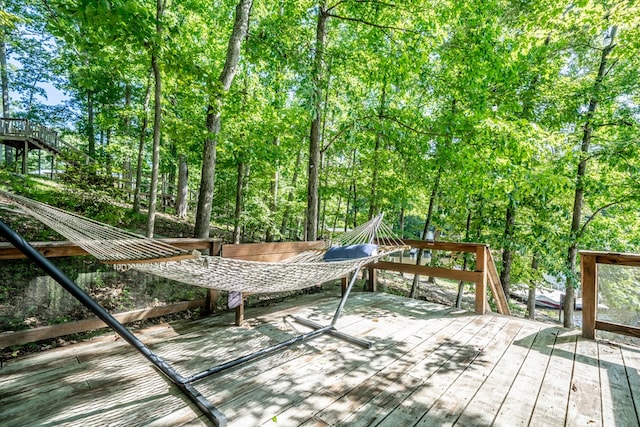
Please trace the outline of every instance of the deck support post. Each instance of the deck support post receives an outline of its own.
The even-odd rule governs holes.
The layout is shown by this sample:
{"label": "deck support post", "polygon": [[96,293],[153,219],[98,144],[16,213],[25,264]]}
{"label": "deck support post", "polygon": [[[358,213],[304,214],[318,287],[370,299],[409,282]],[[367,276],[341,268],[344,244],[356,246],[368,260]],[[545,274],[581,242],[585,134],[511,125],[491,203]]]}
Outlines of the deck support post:
{"label": "deck support post", "polygon": [[586,338],[595,339],[596,319],[597,297],[598,293],[597,270],[596,256],[591,254],[581,253],[581,273],[582,295],[582,314],[583,318],[582,325],[582,335]]}
{"label": "deck support post", "polygon": [[475,310],[476,314],[486,314],[486,307],[488,303],[486,290],[487,284],[487,264],[486,247],[479,245],[476,249],[476,272],[480,273],[476,282],[475,293]]}

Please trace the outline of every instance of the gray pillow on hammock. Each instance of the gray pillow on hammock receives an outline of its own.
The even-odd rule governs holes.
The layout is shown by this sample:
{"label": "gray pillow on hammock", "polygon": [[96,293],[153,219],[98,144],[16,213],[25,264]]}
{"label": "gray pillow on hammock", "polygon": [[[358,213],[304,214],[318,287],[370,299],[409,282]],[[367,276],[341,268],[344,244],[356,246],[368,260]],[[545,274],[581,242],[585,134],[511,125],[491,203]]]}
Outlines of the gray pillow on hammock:
{"label": "gray pillow on hammock", "polygon": [[339,246],[335,246],[328,249],[324,256],[324,260],[328,262],[335,261],[341,261],[368,257],[377,255],[377,250],[378,246],[374,244],[353,244],[355,245]]}

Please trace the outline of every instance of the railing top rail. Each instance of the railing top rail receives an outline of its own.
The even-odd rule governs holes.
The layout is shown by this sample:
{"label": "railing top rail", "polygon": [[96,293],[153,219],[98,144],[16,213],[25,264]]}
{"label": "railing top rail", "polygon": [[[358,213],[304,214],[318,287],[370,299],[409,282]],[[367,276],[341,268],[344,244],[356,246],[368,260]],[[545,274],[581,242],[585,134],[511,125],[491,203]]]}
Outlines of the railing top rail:
{"label": "railing top rail", "polygon": [[[29,242],[33,247],[47,257],[85,256],[89,254],[75,243],[67,241],[48,241],[43,242]],[[165,238],[160,240],[166,243],[186,249],[208,249],[214,244],[221,244],[221,239],[213,238]],[[23,259],[25,255],[8,242],[0,242],[0,260]]]}
{"label": "railing top rail", "polygon": [[581,256],[586,256],[595,257],[595,262],[601,264],[607,264],[629,266],[640,266],[640,254],[632,253],[607,252],[605,251],[589,251],[585,250],[579,252]]}
{"label": "railing top rail", "polygon": [[417,248],[424,249],[441,250],[463,252],[476,252],[478,248],[487,248],[490,246],[486,243],[452,242],[441,241],[419,240],[403,239],[404,244]]}

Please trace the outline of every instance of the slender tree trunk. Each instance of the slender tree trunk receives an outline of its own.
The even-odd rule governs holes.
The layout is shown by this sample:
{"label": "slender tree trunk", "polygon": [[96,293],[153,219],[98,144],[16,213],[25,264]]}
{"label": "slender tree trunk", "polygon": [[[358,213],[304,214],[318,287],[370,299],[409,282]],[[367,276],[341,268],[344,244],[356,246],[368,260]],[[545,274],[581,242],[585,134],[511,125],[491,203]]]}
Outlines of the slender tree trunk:
{"label": "slender tree trunk", "polygon": [[111,142],[112,129],[109,127],[106,131],[106,133],[104,149],[106,161],[106,171],[108,176],[111,176],[112,170],[112,159],[108,148]]}
{"label": "slender tree trunk", "polygon": [[584,181],[592,136],[592,121],[598,105],[600,92],[606,72],[608,56],[615,46],[616,26],[611,26],[609,36],[609,44],[602,51],[597,75],[594,83],[593,90],[583,127],[580,153],[581,155],[577,170],[572,220],[570,232],[571,243],[568,249],[567,264],[569,274],[567,278],[564,311],[564,326],[568,328],[574,328],[574,312],[575,290],[577,283],[577,264],[578,240],[581,233],[582,210],[584,201]]}
{"label": "slender tree trunk", "polygon": [[358,195],[357,188],[357,184],[355,180],[352,182],[353,200],[353,221],[352,225],[354,228],[357,227],[358,205],[357,202]]}
{"label": "slender tree trunk", "polygon": [[328,16],[326,2],[325,0],[321,0],[319,4],[316,33],[315,51],[312,75],[313,89],[314,93],[313,112],[310,135],[308,174],[307,203],[306,239],[312,241],[317,239],[319,208],[319,182],[321,125],[322,115],[322,84],[324,80],[324,51],[327,34],[327,22]]}
{"label": "slender tree trunk", "polygon": [[216,90],[216,94],[207,109],[206,118],[206,126],[208,134],[204,141],[202,170],[201,174],[200,187],[194,232],[194,237],[203,238],[209,237],[210,226],[214,189],[217,141],[220,130],[221,112],[224,93],[228,91],[236,74],[242,42],[248,31],[250,11],[254,0],[240,0],[236,8],[234,26],[229,40],[224,68],[221,73],[219,80],[221,87]]}
{"label": "slender tree trunk", "polygon": [[[382,140],[382,135],[378,132],[376,136],[373,157],[373,161],[374,161],[372,174],[371,189],[369,212],[369,219],[373,218],[378,213],[377,198],[377,184],[379,172],[379,152]],[[384,114],[386,103],[386,89],[387,83],[385,74],[383,81],[383,83],[378,116],[381,122]]]}
{"label": "slender tree trunk", "polygon": [[[356,204],[355,199],[352,199],[355,194],[355,187],[354,189],[355,181],[355,166],[357,154],[357,149],[354,149],[352,153],[351,174],[347,200],[345,213],[344,228],[344,232],[346,232],[348,228],[349,220],[349,215],[352,204],[354,207],[354,211]],[[354,212],[354,217],[357,215]]]}
{"label": "slender tree trunk", "polygon": [[[275,219],[278,203],[279,172],[279,166],[275,164],[271,180],[269,192],[270,196],[269,208],[270,210],[270,219],[267,225],[267,229],[265,235],[265,241],[270,242],[274,240],[275,224]],[[277,135],[272,142],[275,148],[279,147],[280,141],[279,137]]]}
{"label": "slender tree trunk", "polygon": [[[442,171],[442,167],[439,167],[432,189],[429,204],[428,211],[422,235],[422,240],[427,240],[428,232],[431,225],[432,218],[437,196]],[[420,277],[417,273],[414,277],[410,294],[410,298],[415,298],[420,278]],[[416,265],[420,265],[423,255],[424,250],[419,250],[416,259]]]}
{"label": "slender tree trunk", "polygon": [[506,298],[509,300],[510,296],[510,277],[513,258],[513,250],[512,252],[513,245],[512,241],[515,227],[516,209],[515,203],[512,195],[509,199],[508,205],[506,211],[505,227],[503,235],[503,246],[502,261],[503,267],[500,276],[500,278]]}
{"label": "slender tree trunk", "polygon": [[94,117],[94,113],[93,109],[94,107],[93,92],[88,90],[87,95],[87,121],[88,119],[87,130],[88,151],[89,157],[94,157],[96,149],[95,144],[95,134]]}
{"label": "slender tree trunk", "polygon": [[245,164],[240,160],[237,165],[237,177],[236,194],[235,205],[234,220],[233,241],[236,245],[240,243],[240,227],[242,210],[243,192],[244,184]]}
{"label": "slender tree trunk", "polygon": [[176,214],[179,218],[184,218],[187,216],[188,204],[188,171],[187,156],[184,154],[180,154],[179,159],[178,185],[177,192]]}
{"label": "slender tree trunk", "polygon": [[[460,280],[458,286],[458,291],[456,299],[455,308],[461,308],[464,289],[464,281]],[[471,212],[469,209],[466,221],[465,236],[465,241],[469,241],[470,233],[471,217],[472,219]],[[468,253],[463,253],[463,265],[462,270],[466,272],[468,265],[469,257]]]}
{"label": "slender tree trunk", "polygon": [[143,166],[144,148],[148,124],[149,108],[151,92],[151,82],[148,80],[143,107],[143,118],[140,131],[138,148],[136,172],[136,179],[134,193],[133,211],[140,214],[141,208],[142,174]]}
{"label": "slender tree trunk", "polygon": [[[536,311],[536,285],[535,280],[531,280],[529,286],[528,290],[527,309],[527,313],[526,317],[533,320],[535,319]],[[531,266],[532,271],[536,272],[538,268],[538,264],[537,253],[534,253],[532,257]]]}
{"label": "slender tree trunk", "polygon": [[[7,65],[7,55],[5,37],[4,31],[0,31],[0,82],[2,93],[2,110],[4,118],[10,118],[9,99],[9,87]],[[0,150],[5,149],[5,161],[7,165],[13,164],[13,149],[8,146],[0,145]],[[0,161],[2,158],[2,151],[0,151]]]}
{"label": "slender tree trunk", "polygon": [[[153,237],[154,233],[158,185],[160,145],[161,135],[162,111],[162,77],[158,58],[160,47],[154,44],[151,61],[155,84],[154,95],[154,118],[153,135],[152,158],[152,173],[151,178],[149,200],[147,224],[147,237]],[[162,37],[162,19],[164,11],[164,0],[156,0],[157,9],[156,20],[156,33],[158,44]]]}
{"label": "slender tree trunk", "polygon": [[299,172],[302,161],[302,151],[298,151],[293,175],[291,184],[291,188],[288,193],[287,200],[287,205],[286,205],[280,229],[280,234],[284,236],[287,235],[287,229],[289,225],[290,216],[291,212],[291,205],[293,202],[295,190],[296,185],[298,180]]}

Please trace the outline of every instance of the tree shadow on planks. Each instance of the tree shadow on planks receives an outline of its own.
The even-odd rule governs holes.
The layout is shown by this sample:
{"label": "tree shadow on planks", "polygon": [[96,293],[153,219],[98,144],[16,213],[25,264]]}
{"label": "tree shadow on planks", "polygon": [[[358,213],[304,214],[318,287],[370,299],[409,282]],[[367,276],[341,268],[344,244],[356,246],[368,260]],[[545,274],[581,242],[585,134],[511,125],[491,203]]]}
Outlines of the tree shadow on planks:
{"label": "tree shadow on planks", "polygon": [[[578,372],[587,372],[592,380],[596,382],[598,389],[590,394],[596,393],[597,401],[592,402],[598,409],[602,408],[601,419],[596,421],[598,425],[609,422],[615,425],[640,425],[640,365],[640,348],[619,343],[584,338],[576,332],[559,327],[549,327],[513,343],[525,347],[549,358],[549,364],[556,358],[561,358],[572,363],[570,383],[566,385],[570,395],[586,391],[580,389],[584,383],[584,379],[576,376]],[[566,419],[567,424],[572,424],[572,419]],[[543,366],[541,375],[545,374]]]}

